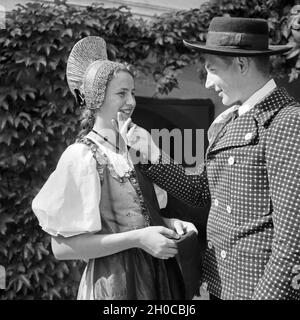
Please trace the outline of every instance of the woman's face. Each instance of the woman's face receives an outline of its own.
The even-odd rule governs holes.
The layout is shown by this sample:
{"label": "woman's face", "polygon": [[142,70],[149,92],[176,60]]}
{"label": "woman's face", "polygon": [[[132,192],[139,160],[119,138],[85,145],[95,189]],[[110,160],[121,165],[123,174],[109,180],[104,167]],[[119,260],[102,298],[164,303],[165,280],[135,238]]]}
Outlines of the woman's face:
{"label": "woman's face", "polygon": [[109,121],[112,119],[117,119],[117,113],[120,111],[124,119],[131,117],[136,105],[134,94],[135,89],[133,77],[129,73],[125,71],[119,71],[108,84],[103,104],[100,109],[100,115],[104,118]]}

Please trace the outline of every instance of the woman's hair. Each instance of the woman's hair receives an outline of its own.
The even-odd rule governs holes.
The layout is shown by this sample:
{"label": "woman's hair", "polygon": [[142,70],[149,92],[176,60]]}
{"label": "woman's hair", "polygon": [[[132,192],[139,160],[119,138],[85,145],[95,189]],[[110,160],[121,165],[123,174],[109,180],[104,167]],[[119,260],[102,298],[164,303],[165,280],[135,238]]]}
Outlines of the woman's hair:
{"label": "woman's hair", "polygon": [[[101,109],[100,105],[98,109],[92,109],[86,108],[86,106],[84,100],[84,95],[78,91],[77,93],[76,91],[77,102],[79,105],[81,109],[80,122],[80,130],[76,140],[77,141],[85,136],[92,130],[95,123],[96,116],[97,112]],[[106,90],[110,81],[120,72],[126,72],[130,74],[133,78],[135,77],[135,73],[132,66],[126,63],[123,63],[123,66],[118,67],[109,75],[106,86]]]}

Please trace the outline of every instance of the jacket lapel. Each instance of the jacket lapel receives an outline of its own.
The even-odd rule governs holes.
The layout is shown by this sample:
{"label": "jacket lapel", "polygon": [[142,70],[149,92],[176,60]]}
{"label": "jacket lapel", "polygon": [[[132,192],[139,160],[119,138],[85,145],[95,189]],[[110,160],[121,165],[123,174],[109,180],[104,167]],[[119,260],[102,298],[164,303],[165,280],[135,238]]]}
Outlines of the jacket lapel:
{"label": "jacket lapel", "polygon": [[224,149],[230,148],[239,147],[251,144],[257,139],[258,133],[258,127],[257,122],[253,116],[253,111],[251,110],[244,115],[239,117],[230,123],[224,128],[223,132],[219,135],[215,141],[209,148],[209,152],[215,152]]}
{"label": "jacket lapel", "polygon": [[227,125],[221,133],[217,135],[217,137],[213,143],[209,147],[207,153],[214,152],[224,149],[244,146],[252,144],[258,139],[258,126],[265,126],[270,123],[275,115],[284,107],[297,102],[288,95],[287,91],[283,88],[279,88],[274,90],[271,94],[259,103],[251,110]]}

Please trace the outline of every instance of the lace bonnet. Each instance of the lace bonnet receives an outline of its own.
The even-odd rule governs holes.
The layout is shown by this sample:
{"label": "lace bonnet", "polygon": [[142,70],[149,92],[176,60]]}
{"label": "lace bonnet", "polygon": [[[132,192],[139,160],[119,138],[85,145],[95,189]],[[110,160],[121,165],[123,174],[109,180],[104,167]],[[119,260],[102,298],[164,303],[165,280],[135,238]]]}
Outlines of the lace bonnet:
{"label": "lace bonnet", "polygon": [[72,49],[67,62],[66,74],[68,85],[73,95],[76,97],[75,89],[79,90],[84,96],[86,105],[85,107],[89,109],[98,109],[103,103],[105,95],[106,87],[111,75],[120,67],[124,67],[122,63],[113,62],[107,59],[106,42],[101,37],[95,36],[89,36],[82,39],[76,43]]}

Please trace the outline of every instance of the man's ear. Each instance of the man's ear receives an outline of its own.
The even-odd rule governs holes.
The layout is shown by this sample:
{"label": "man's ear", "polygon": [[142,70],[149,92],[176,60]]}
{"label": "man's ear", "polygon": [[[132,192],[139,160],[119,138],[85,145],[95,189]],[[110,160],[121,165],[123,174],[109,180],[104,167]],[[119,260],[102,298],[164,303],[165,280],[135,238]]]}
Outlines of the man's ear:
{"label": "man's ear", "polygon": [[236,57],[236,61],[240,71],[242,75],[243,75],[247,73],[249,69],[249,58],[247,57]]}
{"label": "man's ear", "polygon": [[75,93],[77,102],[81,108],[82,107],[85,106],[85,101],[84,94],[82,93],[77,89],[74,90]]}

